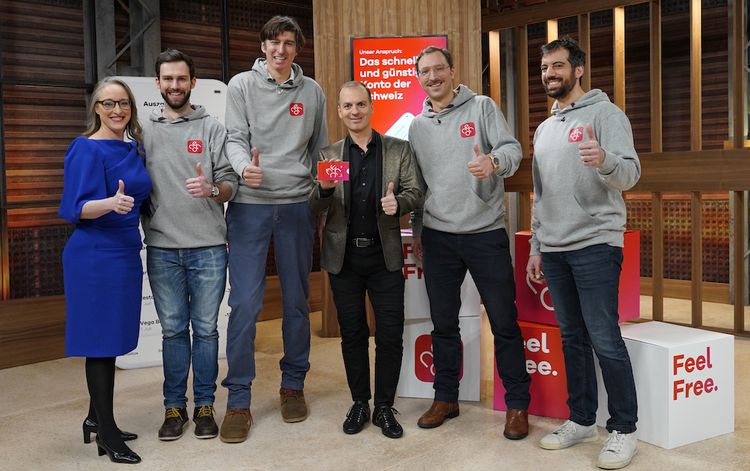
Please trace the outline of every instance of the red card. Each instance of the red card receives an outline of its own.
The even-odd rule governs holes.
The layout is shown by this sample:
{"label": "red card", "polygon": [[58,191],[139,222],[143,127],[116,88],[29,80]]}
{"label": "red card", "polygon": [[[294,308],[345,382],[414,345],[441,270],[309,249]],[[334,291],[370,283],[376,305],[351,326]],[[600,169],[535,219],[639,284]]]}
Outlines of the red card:
{"label": "red card", "polygon": [[318,163],[318,180],[341,181],[349,181],[349,162],[339,161],[322,161]]}

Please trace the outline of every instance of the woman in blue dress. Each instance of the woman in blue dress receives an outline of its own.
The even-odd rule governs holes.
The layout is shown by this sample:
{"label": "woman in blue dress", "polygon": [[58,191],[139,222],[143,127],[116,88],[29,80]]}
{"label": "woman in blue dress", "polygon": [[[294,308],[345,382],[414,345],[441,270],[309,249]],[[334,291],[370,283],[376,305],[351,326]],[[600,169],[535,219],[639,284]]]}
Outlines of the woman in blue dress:
{"label": "woman in blue dress", "polygon": [[142,284],[141,239],[138,227],[140,206],[151,190],[151,183],[143,161],[141,134],[133,94],[126,84],[117,79],[107,78],[98,83],[93,92],[88,112],[88,130],[72,142],[64,158],[64,187],[59,215],[77,226],[62,252],[66,301],[66,355],[86,357],[86,377],[90,398],[89,413],[83,424],[84,443],[90,443],[90,433],[95,432],[99,456],[107,454],[113,462],[138,463],[142,459],[124,443],[138,436],[118,429],[113,416],[113,398],[116,356],[128,353],[136,347],[139,333]]}

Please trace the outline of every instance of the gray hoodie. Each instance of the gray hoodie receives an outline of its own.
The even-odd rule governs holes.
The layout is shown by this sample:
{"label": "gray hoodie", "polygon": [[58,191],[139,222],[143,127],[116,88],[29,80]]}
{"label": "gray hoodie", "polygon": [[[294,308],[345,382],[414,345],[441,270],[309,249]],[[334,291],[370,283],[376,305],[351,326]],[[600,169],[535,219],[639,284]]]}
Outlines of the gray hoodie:
{"label": "gray hoodie", "polygon": [[209,182],[231,182],[234,192],[237,188],[238,177],[231,167],[224,153],[226,134],[223,126],[206,112],[202,106],[194,105],[194,109],[190,114],[172,122],[163,117],[160,111],[154,111],[143,124],[144,145],[146,154],[146,167],[153,182],[153,188],[150,198],[150,207],[142,219],[146,245],[162,248],[195,248],[221,245],[226,242],[226,226],[223,214],[223,205],[210,198],[193,198],[186,189],[185,179],[197,177],[196,164],[200,161],[202,171]]}
{"label": "gray hoodie", "polygon": [[[532,219],[531,255],[538,255],[542,252],[571,251],[602,243],[622,248],[626,213],[622,192],[634,186],[640,177],[640,164],[634,147],[631,127],[627,116],[601,91],[594,88],[563,110],[559,110],[556,102],[552,109],[552,115],[539,125],[534,136],[534,157],[533,161],[534,201]],[[579,157],[578,145],[587,139],[585,128],[588,123],[593,125],[594,134],[605,153],[605,160],[599,169],[584,166]]]}
{"label": "gray hoodie", "polygon": [[265,59],[257,59],[251,70],[237,74],[229,81],[225,118],[228,135],[227,155],[235,171],[240,175],[251,160],[250,151],[252,147],[258,147],[260,166],[263,172],[263,179],[260,188],[251,188],[242,183],[233,201],[241,203],[264,204],[280,204],[306,202],[313,185],[314,166],[321,148],[328,144],[325,111],[325,98],[319,85],[313,80],[304,76],[301,68],[295,63],[292,67],[293,78],[281,84],[277,84],[267,71]]}
{"label": "gray hoodie", "polygon": [[[423,215],[416,211],[412,222],[415,235],[421,234],[422,218],[424,226],[439,231],[465,234],[486,232],[504,227],[504,209],[503,205],[504,189],[503,178],[513,175],[518,168],[522,157],[520,145],[512,135],[503,114],[489,97],[478,95],[463,85],[458,85],[456,96],[448,107],[438,112],[432,111],[430,100],[426,100],[421,115],[414,119],[409,130],[409,141],[413,149],[426,186]],[[479,143],[480,150],[499,158],[500,163],[494,175],[481,181],[470,173],[467,165],[475,156],[473,148],[474,143]]]}

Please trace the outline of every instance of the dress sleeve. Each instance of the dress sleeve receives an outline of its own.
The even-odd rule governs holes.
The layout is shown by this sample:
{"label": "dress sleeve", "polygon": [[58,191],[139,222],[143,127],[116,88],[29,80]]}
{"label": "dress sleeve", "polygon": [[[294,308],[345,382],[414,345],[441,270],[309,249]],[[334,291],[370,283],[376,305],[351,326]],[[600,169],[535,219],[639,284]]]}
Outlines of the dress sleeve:
{"label": "dress sleeve", "polygon": [[64,157],[64,185],[60,208],[58,213],[60,217],[74,224],[79,224],[81,211],[84,204],[91,200],[103,199],[107,197],[104,167],[102,160],[98,157],[96,147],[87,138],[79,137],[72,142]]}

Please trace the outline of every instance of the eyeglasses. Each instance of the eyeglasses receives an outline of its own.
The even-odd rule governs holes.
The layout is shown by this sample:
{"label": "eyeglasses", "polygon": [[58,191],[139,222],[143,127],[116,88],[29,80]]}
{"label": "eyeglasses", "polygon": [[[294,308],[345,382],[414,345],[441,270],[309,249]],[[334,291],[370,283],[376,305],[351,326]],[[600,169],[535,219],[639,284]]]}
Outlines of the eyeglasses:
{"label": "eyeglasses", "polygon": [[441,75],[450,69],[448,65],[438,65],[431,67],[426,67],[419,70],[418,72],[420,76],[427,76],[431,72],[435,75]]}
{"label": "eyeglasses", "polygon": [[125,99],[117,101],[109,99],[104,99],[106,100],[96,101],[96,103],[101,105],[106,111],[110,111],[114,109],[116,105],[120,105],[119,106],[121,110],[129,110],[131,106],[131,102],[129,100]]}

